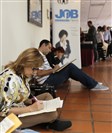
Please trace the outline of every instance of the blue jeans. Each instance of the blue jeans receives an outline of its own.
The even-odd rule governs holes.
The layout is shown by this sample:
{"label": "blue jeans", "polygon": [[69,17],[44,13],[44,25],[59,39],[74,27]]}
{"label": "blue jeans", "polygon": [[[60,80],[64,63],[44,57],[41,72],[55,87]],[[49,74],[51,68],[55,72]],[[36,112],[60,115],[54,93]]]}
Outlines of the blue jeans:
{"label": "blue jeans", "polygon": [[84,85],[85,86],[89,88],[90,89],[95,87],[98,83],[97,81],[96,81],[85,73],[80,69],[78,67],[71,63],[72,64],[70,64],[60,71],[56,73],[50,75],[48,78],[44,83],[50,85],[52,85],[56,87],[61,84],[65,81],[69,79],[70,78],[74,80],[78,81]]}

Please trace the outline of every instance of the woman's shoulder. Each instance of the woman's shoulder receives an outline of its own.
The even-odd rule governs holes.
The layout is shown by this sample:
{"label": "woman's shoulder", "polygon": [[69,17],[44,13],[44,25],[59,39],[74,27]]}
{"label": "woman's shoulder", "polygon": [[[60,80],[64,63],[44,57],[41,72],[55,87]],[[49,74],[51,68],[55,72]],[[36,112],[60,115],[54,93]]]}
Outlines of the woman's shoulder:
{"label": "woman's shoulder", "polygon": [[0,74],[1,78],[3,76],[7,76],[5,75],[9,76],[7,75],[12,76],[16,75],[14,71],[9,68],[7,68],[3,70]]}
{"label": "woman's shoulder", "polygon": [[12,81],[17,82],[21,80],[21,78],[17,75],[16,75],[14,71],[9,68],[4,69],[0,74],[0,77],[1,81],[6,81],[11,82]]}

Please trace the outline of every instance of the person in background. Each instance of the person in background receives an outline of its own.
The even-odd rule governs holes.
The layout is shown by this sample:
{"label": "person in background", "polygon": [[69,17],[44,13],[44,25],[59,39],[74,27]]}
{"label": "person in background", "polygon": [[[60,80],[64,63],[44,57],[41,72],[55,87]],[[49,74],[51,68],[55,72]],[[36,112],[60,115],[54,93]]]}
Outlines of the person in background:
{"label": "person in background", "polygon": [[62,46],[65,52],[63,58],[61,59],[62,65],[63,63],[65,58],[67,58],[68,59],[70,55],[71,52],[69,40],[67,40],[68,34],[69,33],[65,30],[61,30],[59,33],[59,35],[60,41],[55,44],[55,46],[56,48],[61,46],[61,48]]}
{"label": "person in background", "polygon": [[110,32],[105,24],[103,27],[104,32],[103,36],[104,34],[104,41],[109,44],[110,44],[111,40],[111,36]]}
{"label": "person in background", "polygon": [[103,47],[104,43],[103,30],[101,26],[98,26],[97,31],[97,47],[99,58],[100,59],[101,57],[104,62],[105,58]]}
{"label": "person in background", "polygon": [[80,43],[82,44],[85,40],[85,36],[84,31],[83,33],[81,26],[80,28]]}
{"label": "person in background", "polygon": [[40,53],[43,57],[44,61],[44,63],[41,68],[40,67],[37,71],[37,76],[36,78],[39,84],[46,84],[55,86],[55,88],[59,85],[63,83],[70,78],[72,78],[72,79],[80,82],[85,86],[91,90],[95,91],[100,90],[107,90],[110,89],[106,86],[104,86],[100,84],[92,78],[85,73],[75,65],[72,63],[71,63],[63,69],[61,71],[57,72],[55,71],[61,67],[58,65],[54,65],[54,68],[51,67],[46,57],[46,55],[50,52],[51,52],[52,45],[51,45],[50,41],[45,39],[40,42],[39,47],[38,49]]}
{"label": "person in background", "polygon": [[110,31],[105,24],[103,27],[104,32],[103,37],[104,35],[104,40],[107,44],[108,43],[107,55],[105,56],[109,57],[110,54],[111,56],[111,42],[112,40]]}
{"label": "person in background", "polygon": [[87,35],[87,41],[92,41],[94,50],[94,61],[96,62],[98,58],[97,45],[96,32],[97,34],[96,29],[93,25],[92,21],[88,21],[87,23],[89,28]]}
{"label": "person in background", "polygon": [[109,54],[112,58],[112,28],[111,27],[107,27],[107,28],[110,32],[111,38],[110,47]]}
{"label": "person in background", "polygon": [[[54,98],[48,93],[45,93],[37,96],[35,100],[34,98],[29,99],[30,91],[30,89],[28,81],[29,81],[28,78],[31,78],[33,75],[33,68],[37,68],[41,67],[44,62],[42,55],[39,52],[36,48],[29,48],[21,53],[16,60],[10,63],[5,66],[5,70],[0,73],[0,121],[2,121],[2,119],[10,113],[13,113],[17,115],[24,113],[38,111],[43,109],[43,100],[49,100]],[[20,117],[22,124],[21,128],[25,128],[29,127],[42,123],[48,123],[47,127],[58,131],[62,131],[71,126],[71,122],[69,121],[62,121],[57,119],[58,117],[57,111],[55,111],[53,112],[45,113],[41,114],[24,117]],[[33,104],[32,102],[33,99]]]}

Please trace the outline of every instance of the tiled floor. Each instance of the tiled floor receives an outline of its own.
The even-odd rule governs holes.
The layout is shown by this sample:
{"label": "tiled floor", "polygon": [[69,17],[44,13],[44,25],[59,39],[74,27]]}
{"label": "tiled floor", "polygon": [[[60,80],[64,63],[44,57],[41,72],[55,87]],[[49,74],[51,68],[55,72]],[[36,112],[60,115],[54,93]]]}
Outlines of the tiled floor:
{"label": "tiled floor", "polygon": [[[107,91],[100,91],[94,92],[90,91],[83,86],[78,82],[71,80],[71,82],[69,85],[69,90],[68,92],[68,88],[67,84],[65,88],[61,87],[59,88],[57,92],[57,96],[60,96],[62,100],[63,99],[65,100],[64,105],[64,106],[60,111],[60,118],[63,119],[67,119],[72,121],[72,126],[71,128],[64,131],[62,132],[65,133],[112,133],[112,58],[110,59],[105,61],[101,61],[95,64],[94,67],[84,67],[83,70],[84,71],[88,74],[94,78],[98,81],[103,83],[105,85],[109,86],[110,89]],[[40,132],[43,133],[60,133],[55,131],[50,130],[46,131],[36,127],[32,129],[35,129]],[[66,93],[66,98],[65,96]]]}

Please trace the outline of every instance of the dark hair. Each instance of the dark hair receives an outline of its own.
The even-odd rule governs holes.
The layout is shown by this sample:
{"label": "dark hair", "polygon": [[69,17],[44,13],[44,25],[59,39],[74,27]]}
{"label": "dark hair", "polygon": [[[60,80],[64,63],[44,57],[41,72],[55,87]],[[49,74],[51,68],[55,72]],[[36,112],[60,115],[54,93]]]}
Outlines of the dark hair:
{"label": "dark hair", "polygon": [[46,46],[49,45],[50,41],[45,39],[41,41],[39,45],[40,48],[44,43]]}
{"label": "dark hair", "polygon": [[99,25],[97,29],[100,31],[102,31],[102,27],[100,26]]}
{"label": "dark hair", "polygon": [[57,51],[61,53],[64,53],[65,52],[63,48],[64,47],[56,47],[58,48],[54,48],[53,51],[53,52],[57,52]]}
{"label": "dark hair", "polygon": [[64,34],[65,35],[68,36],[68,32],[65,30],[61,30],[59,33],[59,38],[62,38]]}
{"label": "dark hair", "polygon": [[89,24],[92,24],[92,21],[88,21]]}

